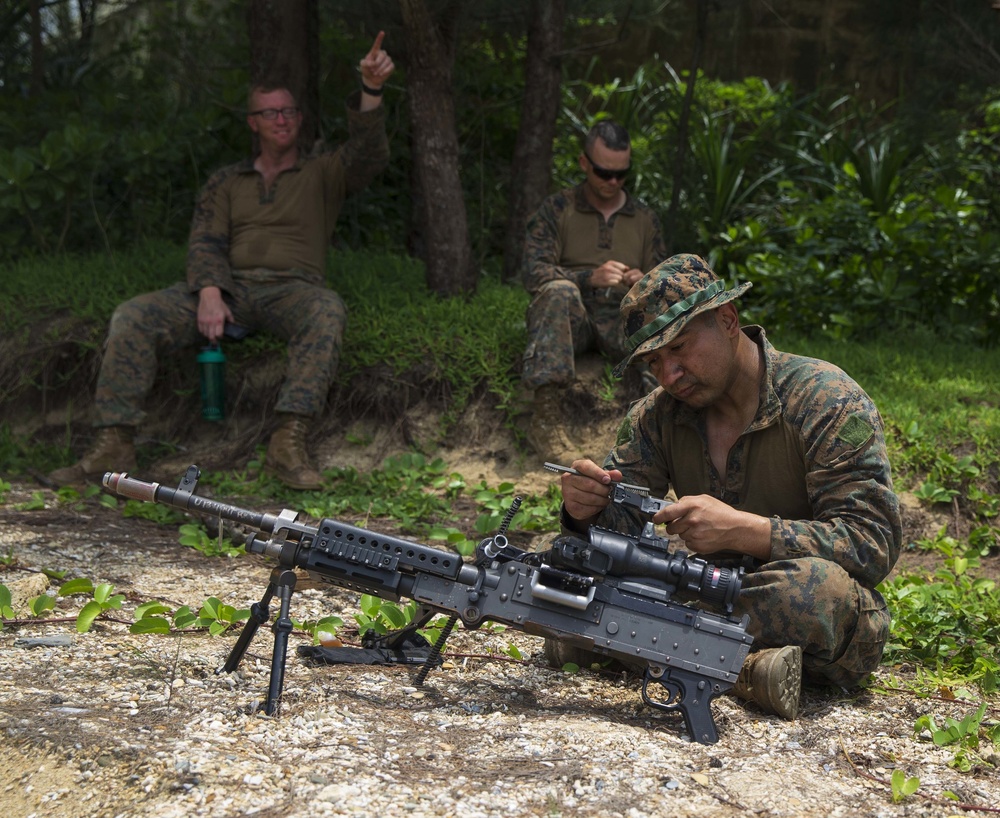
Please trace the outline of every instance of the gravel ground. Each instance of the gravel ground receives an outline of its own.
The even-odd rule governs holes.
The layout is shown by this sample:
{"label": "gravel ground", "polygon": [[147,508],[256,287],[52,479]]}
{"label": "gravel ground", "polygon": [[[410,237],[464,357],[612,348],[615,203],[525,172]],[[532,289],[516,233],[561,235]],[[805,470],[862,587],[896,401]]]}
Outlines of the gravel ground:
{"label": "gravel ground", "polygon": [[[0,553],[16,555],[13,565],[0,565],[0,579],[21,599],[39,594],[47,581],[41,570],[57,568],[113,585],[127,596],[123,609],[85,634],[76,634],[72,619],[81,604],[68,599],[43,623],[6,627],[0,634],[0,796],[7,818],[34,816],[268,816],[385,815],[424,816],[744,816],[940,816],[1000,812],[1000,776],[987,764],[962,774],[948,765],[955,753],[912,733],[915,720],[923,714],[960,717],[974,707],[940,699],[920,699],[901,691],[838,695],[826,690],[807,690],[799,719],[783,722],[727,696],[712,704],[721,739],[715,746],[690,742],[679,718],[643,707],[636,679],[587,672],[568,674],[547,668],[540,659],[542,640],[512,632],[455,632],[449,642],[445,664],[416,689],[406,667],[310,666],[293,654],[304,637],[292,635],[280,713],[274,718],[256,713],[269,681],[272,634],[262,628],[234,674],[216,674],[235,643],[235,635],[134,636],[127,631],[137,605],[154,598],[197,607],[210,595],[241,608],[257,601],[266,586],[270,567],[257,558],[207,559],[176,544],[172,530],[88,505],[85,512],[4,512]],[[304,588],[294,595],[291,614],[298,621],[336,614],[350,622],[357,600],[346,592]],[[920,779],[917,793],[895,804],[888,781],[896,768]],[[886,668],[877,679],[886,688],[913,674],[905,668]],[[34,487],[15,486],[9,505],[30,495]],[[515,662],[505,652],[513,644],[528,658]],[[33,646],[42,636],[57,643]]]}

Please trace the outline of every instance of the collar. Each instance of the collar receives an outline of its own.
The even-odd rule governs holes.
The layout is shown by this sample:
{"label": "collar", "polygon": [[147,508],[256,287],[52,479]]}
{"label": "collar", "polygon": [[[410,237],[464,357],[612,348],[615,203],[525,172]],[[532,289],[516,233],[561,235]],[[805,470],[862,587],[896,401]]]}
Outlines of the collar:
{"label": "collar", "polygon": [[[583,212],[598,213],[597,209],[593,207],[587,199],[584,190],[585,182],[581,182],[572,189],[575,208],[579,211]],[[613,214],[617,216],[622,214],[633,216],[636,212],[634,198],[625,190],[626,200],[622,207]]]}
{"label": "collar", "polygon": [[[236,164],[236,173],[241,174],[253,174],[257,173],[254,164],[257,156],[251,156],[242,160]],[[301,151],[294,165],[286,170],[300,170],[309,157],[304,157]]]}

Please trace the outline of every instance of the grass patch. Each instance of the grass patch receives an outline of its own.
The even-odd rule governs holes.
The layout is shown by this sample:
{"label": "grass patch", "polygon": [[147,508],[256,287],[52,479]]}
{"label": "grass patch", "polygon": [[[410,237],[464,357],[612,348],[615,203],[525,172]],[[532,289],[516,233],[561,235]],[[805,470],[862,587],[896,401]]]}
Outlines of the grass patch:
{"label": "grass patch", "polygon": [[103,331],[115,307],[124,300],[135,295],[169,286],[183,277],[186,251],[183,246],[162,242],[151,242],[121,253],[90,255],[67,255],[25,259],[6,265],[0,278],[0,308],[6,330],[13,333],[28,326],[44,317],[63,313],[87,321],[93,321]]}
{"label": "grass patch", "polygon": [[972,455],[979,468],[985,470],[1000,462],[1000,350],[940,341],[929,334],[917,332],[905,336],[889,335],[867,342],[820,339],[799,339],[774,342],[783,350],[825,359],[840,366],[862,385],[878,406],[886,423],[889,449],[895,471],[901,474],[923,473],[933,468],[943,452],[960,452]]}

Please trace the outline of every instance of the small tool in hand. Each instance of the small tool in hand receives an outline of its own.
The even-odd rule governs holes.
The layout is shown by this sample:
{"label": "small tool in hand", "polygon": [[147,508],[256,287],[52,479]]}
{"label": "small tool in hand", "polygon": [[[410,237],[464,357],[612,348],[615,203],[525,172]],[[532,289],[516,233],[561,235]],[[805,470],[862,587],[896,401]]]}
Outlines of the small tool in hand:
{"label": "small tool in hand", "polygon": [[[617,485],[630,492],[643,496],[649,496],[650,489],[647,487],[618,482],[613,481],[613,485]],[[581,473],[575,469],[557,464],[545,462],[544,467],[546,470],[557,473],[564,473],[579,476]]]}

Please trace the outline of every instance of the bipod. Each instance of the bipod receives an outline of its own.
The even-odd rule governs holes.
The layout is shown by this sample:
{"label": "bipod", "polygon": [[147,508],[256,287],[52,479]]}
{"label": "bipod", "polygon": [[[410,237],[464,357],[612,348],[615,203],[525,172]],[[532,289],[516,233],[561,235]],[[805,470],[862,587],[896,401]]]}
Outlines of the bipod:
{"label": "bipod", "polygon": [[277,594],[279,602],[279,613],[271,628],[274,636],[269,685],[264,708],[265,715],[274,715],[278,709],[283,685],[288,639],[294,625],[289,615],[290,603],[297,579],[295,571],[276,567],[272,571],[268,585],[260,601],[251,606],[250,616],[226,662],[217,673],[225,672],[230,673],[236,671],[259,627],[270,620],[270,600]]}

